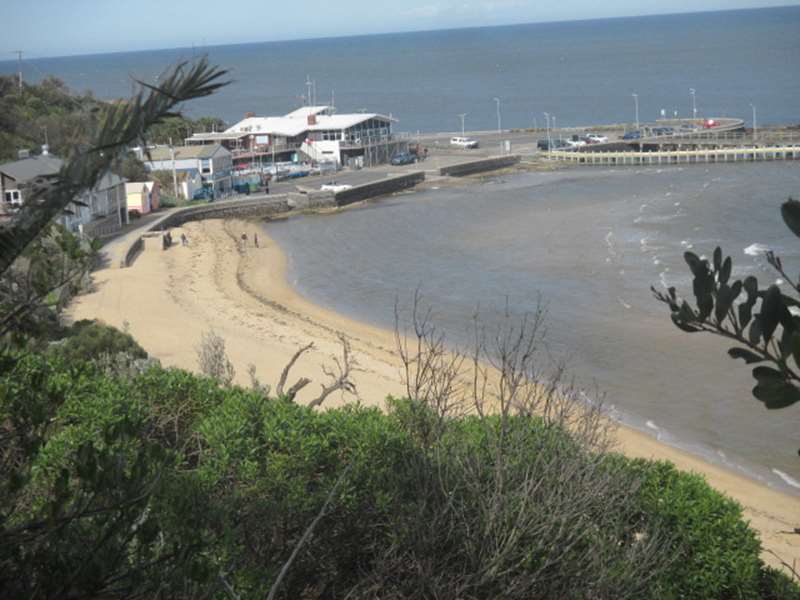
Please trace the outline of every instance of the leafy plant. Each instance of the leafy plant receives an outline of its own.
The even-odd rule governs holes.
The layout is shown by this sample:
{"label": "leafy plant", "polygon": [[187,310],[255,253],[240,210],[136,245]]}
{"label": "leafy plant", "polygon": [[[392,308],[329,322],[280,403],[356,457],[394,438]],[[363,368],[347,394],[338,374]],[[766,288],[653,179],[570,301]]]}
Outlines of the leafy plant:
{"label": "leafy plant", "polygon": [[50,352],[69,361],[76,362],[97,360],[104,355],[116,355],[122,353],[130,355],[132,358],[145,359],[148,355],[131,335],[120,331],[113,327],[91,320],[81,320],[66,329],[64,339],[51,345]]}
{"label": "leafy plant", "polygon": [[[693,290],[695,306],[678,297],[675,287],[671,287],[664,293],[650,287],[656,298],[670,307],[672,321],[682,330],[690,333],[703,332],[718,335],[738,343],[727,352],[732,358],[744,360],[748,364],[759,364],[752,371],[756,384],[752,391],[753,395],[769,409],[787,408],[800,400],[800,279],[794,280],[785,272],[782,260],[771,251],[766,254],[769,263],[779,274],[793,292],[794,296],[786,294],[775,283],[763,289],[753,275],[741,280],[730,280],[733,266],[731,257],[723,255],[721,248],[716,247],[711,262],[700,258],[692,252],[685,252],[684,257],[693,275]],[[781,206],[781,213],[786,226],[800,238],[800,202],[790,199]]]}

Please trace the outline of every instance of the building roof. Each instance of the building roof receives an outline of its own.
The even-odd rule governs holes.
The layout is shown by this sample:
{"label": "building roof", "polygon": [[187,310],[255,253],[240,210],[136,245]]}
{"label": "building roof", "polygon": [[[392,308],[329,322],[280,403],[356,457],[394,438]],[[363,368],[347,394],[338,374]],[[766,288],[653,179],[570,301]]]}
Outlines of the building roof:
{"label": "building roof", "polygon": [[109,189],[117,186],[127,181],[126,179],[119,176],[110,172],[106,172],[97,182],[92,191],[100,191]]}
{"label": "building roof", "polygon": [[13,179],[18,183],[26,183],[40,176],[51,176],[57,174],[60,170],[63,164],[61,159],[51,155],[38,155],[0,165],[0,172]]}
{"label": "building roof", "polygon": [[249,117],[227,129],[225,133],[241,133],[257,135],[275,135],[285,137],[294,137],[299,135],[308,130],[308,124],[306,119],[284,117]]}
{"label": "building roof", "polygon": [[148,190],[147,184],[143,182],[135,182],[133,183],[126,183],[125,188],[126,194],[142,193],[143,191]]}
{"label": "building roof", "polygon": [[[208,145],[194,145],[174,147],[175,160],[190,159],[199,159],[210,158],[220,151],[228,154],[228,150],[218,144],[210,144]],[[145,154],[143,158],[143,162],[156,161],[171,160],[172,155],[169,147],[157,147],[149,150],[150,158]]]}
{"label": "building roof", "polygon": [[214,132],[212,133],[194,133],[191,137],[187,138],[187,141],[200,141],[204,142],[209,141],[234,141],[250,135],[248,132]]}
{"label": "building roof", "polygon": [[307,119],[308,116],[313,115],[319,115],[322,113],[328,113],[332,108],[328,106],[304,106],[293,111],[284,116],[287,118],[294,118]]}

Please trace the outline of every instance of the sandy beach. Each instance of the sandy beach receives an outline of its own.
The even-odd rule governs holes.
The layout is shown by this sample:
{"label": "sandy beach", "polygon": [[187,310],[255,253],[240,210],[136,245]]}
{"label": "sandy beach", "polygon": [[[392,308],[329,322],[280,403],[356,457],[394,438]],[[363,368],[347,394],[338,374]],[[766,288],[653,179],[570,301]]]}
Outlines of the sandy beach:
{"label": "sandy beach", "polygon": [[[171,232],[175,240],[184,232],[189,238],[189,247],[177,245],[163,252],[159,238],[148,239],[144,251],[130,268],[120,269],[113,257],[107,268],[94,272],[95,291],[76,298],[68,313],[71,319],[95,318],[119,328],[127,328],[148,353],[161,360],[162,364],[197,371],[197,347],[204,332],[212,330],[224,338],[228,355],[236,369],[235,383],[250,385],[249,365],[254,365],[259,381],[274,385],[291,356],[301,347],[313,342],[314,348],[299,359],[287,383],[306,376],[313,381],[298,394],[299,402],[307,402],[318,396],[321,384],[327,381],[322,368],[335,369],[334,358],[342,355],[338,332],[346,333],[359,369],[354,376],[356,394],[337,392],[326,400],[325,407],[354,401],[381,407],[386,396],[404,394],[393,333],[360,323],[316,306],[299,295],[285,282],[286,260],[279,248],[254,224],[234,220],[193,222]],[[744,505],[746,517],[761,535],[766,563],[773,564],[800,562],[800,535],[789,533],[800,524],[800,498],[789,496],[667,445],[633,429],[619,427],[617,434],[620,449],[629,456],[671,460],[683,470],[701,473],[714,486]],[[239,235],[248,233],[250,244],[244,251],[239,247]],[[258,231],[260,248],[253,248],[252,234]]]}

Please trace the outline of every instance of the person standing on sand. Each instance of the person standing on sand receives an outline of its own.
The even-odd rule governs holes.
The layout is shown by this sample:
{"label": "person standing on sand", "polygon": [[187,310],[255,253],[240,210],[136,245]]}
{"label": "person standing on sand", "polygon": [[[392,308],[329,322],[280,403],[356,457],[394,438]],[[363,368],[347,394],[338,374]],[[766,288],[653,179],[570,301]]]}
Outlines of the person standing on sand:
{"label": "person standing on sand", "polygon": [[188,239],[185,233],[181,233],[181,245],[184,246],[188,246]]}
{"label": "person standing on sand", "polygon": [[243,250],[247,248],[247,235],[246,233],[242,233],[241,237],[241,241],[242,247]]}
{"label": "person standing on sand", "polygon": [[258,237],[257,233],[254,233],[253,240],[254,238],[254,247],[257,248],[259,247]]}

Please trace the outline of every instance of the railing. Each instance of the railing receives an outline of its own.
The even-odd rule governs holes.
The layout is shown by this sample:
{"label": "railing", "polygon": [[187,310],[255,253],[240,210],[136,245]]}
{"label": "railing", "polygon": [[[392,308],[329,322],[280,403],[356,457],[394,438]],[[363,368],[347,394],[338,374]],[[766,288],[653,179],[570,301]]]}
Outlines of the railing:
{"label": "railing", "polygon": [[[250,155],[259,156],[268,156],[272,154],[273,150],[272,146],[269,146],[262,149],[257,149],[253,150],[249,149],[236,149],[230,150],[234,158]],[[300,149],[301,145],[300,143],[278,143],[274,145],[274,152],[282,152]]]}

